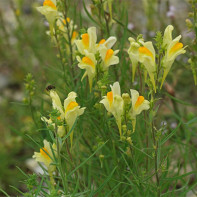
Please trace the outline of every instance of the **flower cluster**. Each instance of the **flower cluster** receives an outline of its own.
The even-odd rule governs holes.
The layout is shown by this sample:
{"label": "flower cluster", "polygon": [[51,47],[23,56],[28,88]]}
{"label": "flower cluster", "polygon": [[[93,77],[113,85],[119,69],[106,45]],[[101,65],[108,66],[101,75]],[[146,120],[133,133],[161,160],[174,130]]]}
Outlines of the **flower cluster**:
{"label": "flower cluster", "polygon": [[[113,117],[114,116],[119,129],[120,137],[122,136],[121,124],[122,120],[123,113],[125,104],[125,100],[123,98],[124,93],[121,97],[121,92],[119,82],[115,82],[114,84],[109,87],[111,87],[111,91],[106,93],[108,94],[102,98],[104,99],[100,101],[105,107],[108,112],[112,113]],[[129,102],[127,101],[126,105],[131,104],[131,106],[128,113],[129,113],[129,117],[132,122],[133,129],[133,133],[135,130],[136,120],[136,116],[140,114],[143,110],[147,110],[150,108],[150,104],[148,100],[145,100],[143,96],[139,96],[139,95],[138,91],[132,89],[130,90],[131,94],[131,98],[129,98]]]}
{"label": "flower cluster", "polygon": [[[72,128],[77,118],[78,117],[84,113],[85,107],[81,108],[80,107],[78,103],[76,101],[77,94],[74,92],[70,92],[67,97],[64,101],[64,108],[58,95],[53,86],[51,86],[47,88],[47,90],[52,100],[52,108],[58,112],[58,116],[53,115],[48,119],[45,117],[41,117],[42,122],[43,121],[50,127],[52,126],[53,130],[56,130],[58,136],[55,137],[61,137],[61,138],[65,136],[65,133],[67,133],[71,130],[70,137],[71,146],[72,148],[73,138],[73,128]],[[40,149],[40,153],[35,153],[33,157],[34,159],[35,157],[37,161],[42,162],[43,162],[48,169],[48,170],[53,171],[55,166],[51,167],[50,163],[51,165],[53,158],[53,154],[50,152],[52,151],[50,147],[49,143],[45,139],[44,141],[44,148]],[[55,143],[52,147],[54,149],[53,152],[57,152]],[[66,123],[66,127],[64,123],[64,121]],[[55,121],[54,119],[55,116]]]}
{"label": "flower cluster", "polygon": [[[156,63],[156,55],[155,50],[151,41],[145,42],[144,42],[143,38],[138,39],[137,41],[133,38],[129,38],[130,44],[130,48],[128,49],[128,53],[132,63],[132,70],[133,82],[134,80],[136,68],[139,62],[144,65],[145,68],[148,73],[155,92],[156,92],[156,88],[155,79],[156,72],[159,69]],[[181,38],[181,35],[180,35],[174,39],[172,39],[172,30],[174,29],[172,25],[169,25],[165,30],[164,34],[163,39],[162,49],[164,50],[165,54],[161,61],[161,63],[163,70],[163,75],[160,88],[161,87],[162,87],[164,81],[174,61],[178,55],[185,53],[185,48],[181,42],[179,42]]]}
{"label": "flower cluster", "polygon": [[77,27],[69,17],[65,17],[60,11],[58,11],[57,5],[57,1],[55,0],[44,0],[43,5],[44,6],[37,7],[37,10],[46,17],[47,21],[49,22],[50,32],[51,37],[53,38],[54,33],[55,25],[57,26],[61,33],[68,42],[70,41],[73,46],[74,46],[74,42],[76,39],[78,35],[78,33],[76,30]]}
{"label": "flower cluster", "polygon": [[92,27],[88,28],[87,33],[85,33],[81,35],[81,39],[75,41],[78,51],[80,54],[80,56],[77,56],[78,64],[79,68],[84,69],[86,70],[82,78],[82,81],[86,75],[88,77],[90,89],[91,90],[94,77],[99,73],[97,72],[104,72],[108,70],[109,66],[114,65],[119,63],[119,58],[115,55],[120,51],[118,50],[114,51],[112,48],[115,43],[117,39],[114,37],[109,37],[107,40],[103,39],[98,43],[96,43],[97,41],[96,27]]}

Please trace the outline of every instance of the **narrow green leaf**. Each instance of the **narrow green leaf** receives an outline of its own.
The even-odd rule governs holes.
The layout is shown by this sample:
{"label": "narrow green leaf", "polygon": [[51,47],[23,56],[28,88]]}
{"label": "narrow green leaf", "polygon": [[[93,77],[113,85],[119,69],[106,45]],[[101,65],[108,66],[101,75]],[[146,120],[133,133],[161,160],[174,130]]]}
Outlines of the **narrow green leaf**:
{"label": "narrow green leaf", "polygon": [[4,194],[5,194],[6,197],[10,197],[4,190],[0,188],[0,191]]}
{"label": "narrow green leaf", "polygon": [[174,135],[182,123],[183,122],[179,122],[178,126],[167,136],[161,141],[161,145],[162,145]]}
{"label": "narrow green leaf", "polygon": [[84,161],[72,171],[68,174],[68,178],[70,176],[77,170],[81,167],[92,157],[108,142],[107,140],[105,143],[100,146],[97,150]]}
{"label": "narrow green leaf", "polygon": [[108,183],[115,171],[117,167],[117,165],[112,171],[110,174],[105,180],[94,193],[89,196],[95,196],[95,194],[101,191],[104,186]]}

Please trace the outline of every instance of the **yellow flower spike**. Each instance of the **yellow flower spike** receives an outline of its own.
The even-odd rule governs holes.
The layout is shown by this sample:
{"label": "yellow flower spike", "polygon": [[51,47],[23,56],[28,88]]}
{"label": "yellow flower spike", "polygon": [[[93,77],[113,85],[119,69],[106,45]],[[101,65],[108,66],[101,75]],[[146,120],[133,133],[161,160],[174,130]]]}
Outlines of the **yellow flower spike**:
{"label": "yellow flower spike", "polygon": [[123,100],[121,96],[121,94],[119,82],[116,82],[112,85],[114,86],[110,85],[111,89],[111,91],[107,93],[107,95],[103,97],[103,99],[99,102],[103,104],[108,112],[112,113],[112,114],[115,118],[117,126],[118,126],[120,137],[120,139],[122,135],[121,126],[121,119],[123,111]]}
{"label": "yellow flower spike", "polygon": [[179,54],[184,54],[186,52],[185,48],[181,42],[179,42],[181,38],[181,35],[180,35],[173,40],[172,37],[172,32],[174,28],[172,25],[168,25],[165,30],[163,40],[163,48],[164,46],[166,50],[165,55],[163,59],[163,66],[164,70],[163,71],[163,75],[160,88],[161,89],[166,78],[171,68],[171,67],[175,60],[177,56],[181,55]]}
{"label": "yellow flower spike", "polygon": [[132,106],[129,112],[132,123],[133,128],[133,132],[135,131],[136,121],[136,116],[140,114],[143,110],[148,110],[150,107],[150,103],[147,99],[146,101],[143,96],[139,96],[139,92],[135,90],[131,89],[130,92],[131,92],[131,96]]}
{"label": "yellow flower spike", "polygon": [[97,62],[94,54],[92,53],[90,53],[86,50],[84,51],[86,56],[81,59],[78,55],[77,58],[77,59],[79,63],[78,66],[79,68],[84,69],[86,70],[81,80],[83,80],[85,76],[88,76],[89,84],[90,88],[90,92],[91,92],[92,86],[92,82],[95,76],[96,72],[96,66]]}
{"label": "yellow flower spike", "polygon": [[[77,118],[78,117],[84,113],[85,108],[80,108],[79,104],[76,101],[77,94],[75,92],[71,92],[67,95],[69,96],[64,100],[65,118],[66,123],[68,126],[68,133],[71,130]],[[71,148],[72,148],[73,142],[73,137],[74,131],[72,131],[70,135]]]}

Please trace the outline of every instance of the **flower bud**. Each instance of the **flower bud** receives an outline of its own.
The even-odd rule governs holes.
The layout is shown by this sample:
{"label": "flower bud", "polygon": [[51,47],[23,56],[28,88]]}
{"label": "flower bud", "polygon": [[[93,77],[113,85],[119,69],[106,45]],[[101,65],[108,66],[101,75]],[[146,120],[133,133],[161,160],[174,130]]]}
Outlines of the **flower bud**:
{"label": "flower bud", "polygon": [[123,93],[122,96],[123,99],[125,104],[129,104],[131,99],[129,94],[127,93]]}
{"label": "flower bud", "polygon": [[132,142],[131,137],[127,137],[127,139],[126,139],[129,144],[132,145]]}
{"label": "flower bud", "polygon": [[188,28],[192,28],[193,25],[190,19],[186,19],[185,21]]}

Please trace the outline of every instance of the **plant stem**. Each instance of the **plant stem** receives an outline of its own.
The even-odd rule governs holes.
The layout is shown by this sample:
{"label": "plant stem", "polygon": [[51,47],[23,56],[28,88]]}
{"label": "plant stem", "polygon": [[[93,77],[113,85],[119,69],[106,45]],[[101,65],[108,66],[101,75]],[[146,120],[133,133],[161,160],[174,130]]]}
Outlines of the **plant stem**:
{"label": "plant stem", "polygon": [[66,182],[66,177],[64,173],[63,172],[61,162],[60,150],[61,152],[60,147],[60,146],[58,138],[57,129],[58,129],[56,123],[55,125],[55,132],[56,138],[57,152],[58,166],[59,172],[62,179],[63,189],[64,187],[64,192],[67,192],[68,190],[68,188]]}
{"label": "plant stem", "polygon": [[[154,116],[151,123],[151,131],[153,136],[154,150],[155,148],[154,159],[155,174],[157,185],[157,197],[160,197],[160,182],[158,170],[158,139],[156,137],[156,130],[154,128]],[[153,91],[152,89],[153,94],[152,92],[151,96],[152,94],[152,99],[154,103],[154,89]]]}

